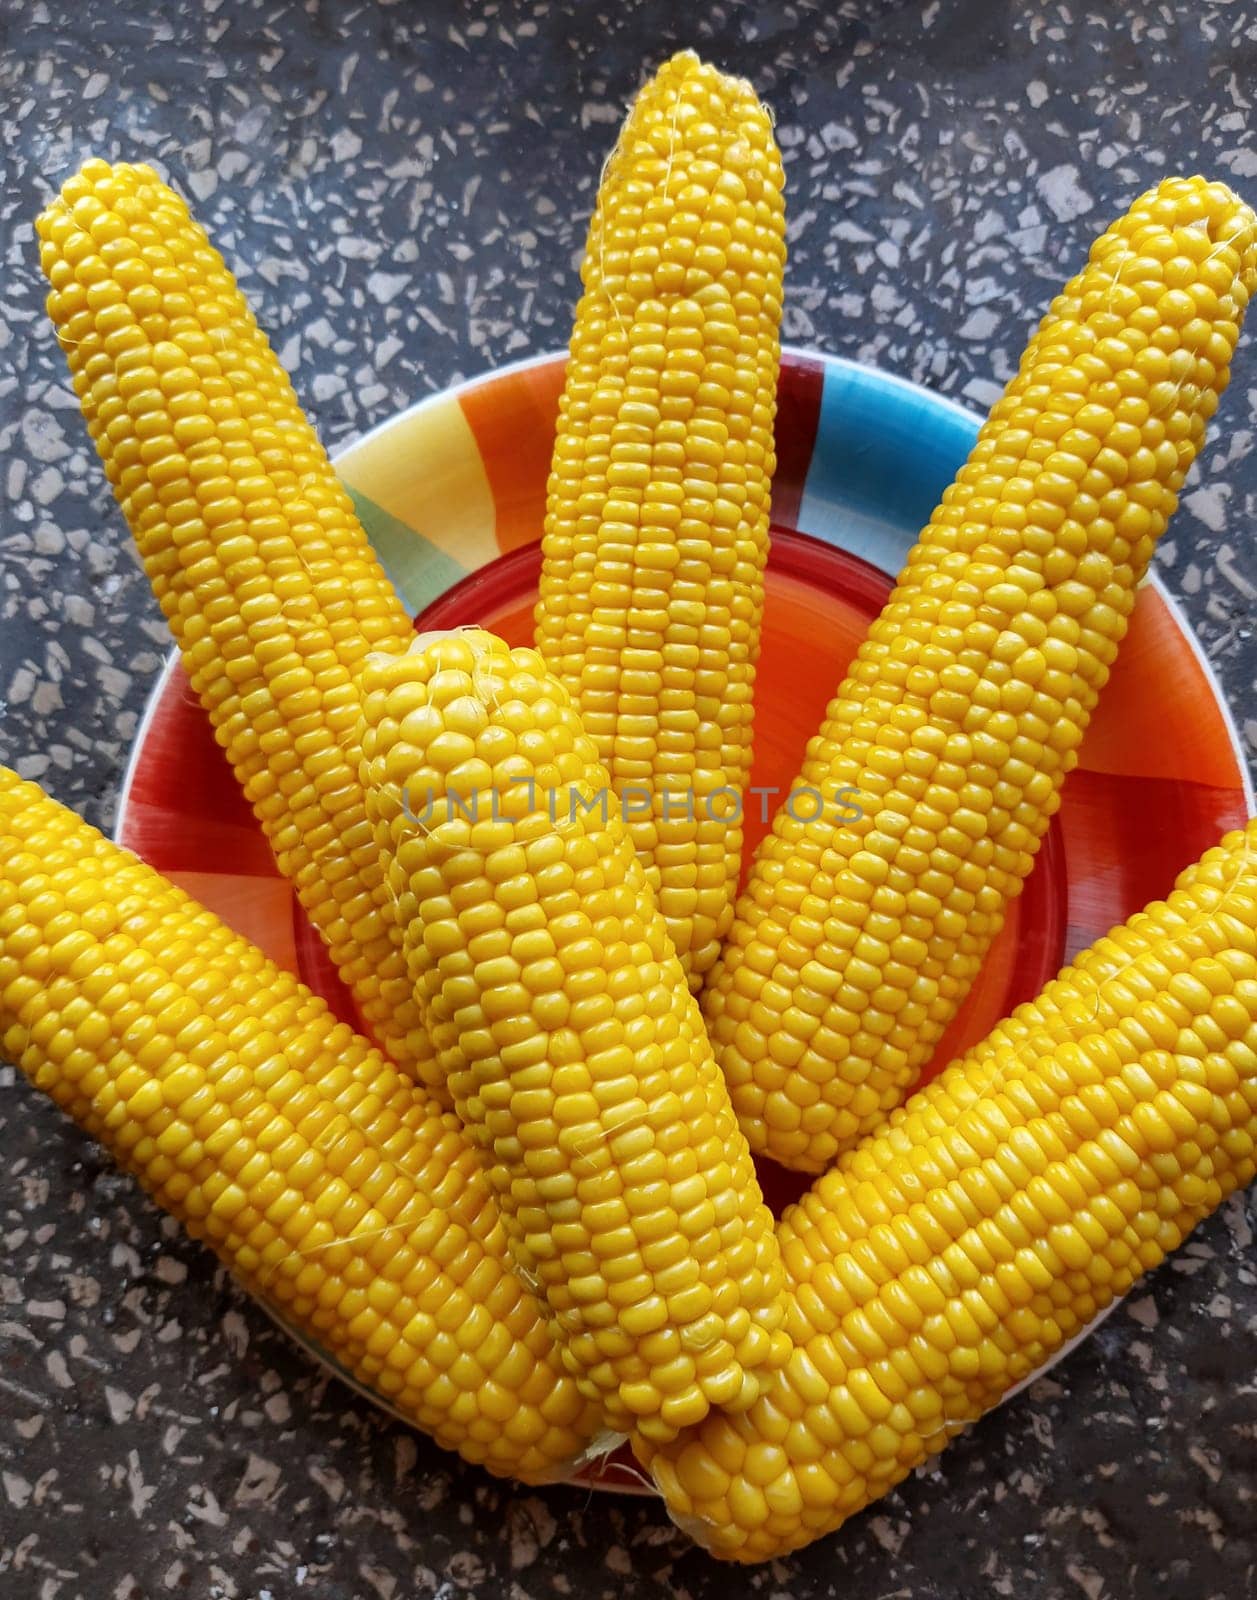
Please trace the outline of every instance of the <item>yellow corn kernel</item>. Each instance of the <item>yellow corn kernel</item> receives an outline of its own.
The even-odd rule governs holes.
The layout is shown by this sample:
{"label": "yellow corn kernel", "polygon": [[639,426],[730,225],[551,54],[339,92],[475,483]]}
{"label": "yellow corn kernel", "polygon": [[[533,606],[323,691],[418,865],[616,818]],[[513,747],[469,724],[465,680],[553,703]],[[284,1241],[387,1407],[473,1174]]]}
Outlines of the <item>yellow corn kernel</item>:
{"label": "yellow corn kernel", "polygon": [[[752,1149],[811,1172],[877,1125],[908,1091],[961,1002],[1031,865],[1126,627],[1136,590],[1227,381],[1240,323],[1257,279],[1257,218],[1222,184],[1169,178],[1141,199],[1094,244],[1088,264],[1058,295],[964,465],[911,552],[898,584],[828,709],[798,782],[823,796],[823,819],[801,822],[784,807],[759,851],[720,960],[706,981],[704,1008],[715,1050]],[[843,822],[839,796],[859,791],[863,817]]]}
{"label": "yellow corn kernel", "polygon": [[147,168],[91,160],[37,221],[49,305],[88,426],[192,681],[277,858],[386,1052],[444,1094],[410,996],[401,941],[366,820],[353,743],[359,714],[352,674],[370,648],[405,648],[411,629],[286,378],[220,256],[179,197]]}
{"label": "yellow corn kernel", "polygon": [[[475,1154],[448,1113],[290,976],[154,872],[5,768],[0,768],[0,1039],[7,1054],[83,1128],[101,1141],[194,1236],[207,1242],[247,1288],[342,1369],[444,1445],[496,1472],[539,1481],[562,1475],[596,1437],[599,1416],[566,1373],[532,1296],[514,1274],[495,1205]],[[154,1060],[142,1066],[136,1044],[134,995],[145,977],[167,999],[149,1034]],[[441,1320],[448,1307],[475,1289],[476,1306],[460,1319],[462,1361],[447,1375]],[[51,932],[73,927],[80,960],[48,978]],[[113,931],[92,932],[83,904],[113,912]],[[285,1070],[270,1074],[249,1064],[272,1056]],[[358,1154],[367,1159],[356,1185],[345,1176]],[[502,1427],[502,1396],[510,1394],[510,1426]],[[40,1041],[65,1036],[64,1052]]]}
{"label": "yellow corn kernel", "polygon": [[740,796],[750,771],[753,693],[767,551],[785,242],[783,172],[769,116],[748,84],[717,72],[688,51],[673,57],[640,92],[605,171],[588,238],[549,484],[535,640],[549,667],[570,691],[611,783],[683,967],[694,987],[714,962],[730,921],[741,856]]}
{"label": "yellow corn kernel", "polygon": [[363,776],[392,890],[413,913],[406,927],[410,970],[459,1116],[483,1158],[520,1271],[542,1296],[556,1337],[584,1392],[601,1399],[609,1424],[663,1439],[700,1420],[712,1403],[743,1409],[755,1399],[786,1350],[780,1334],[782,1274],[771,1221],[681,970],[632,843],[607,804],[607,778],[568,695],[537,654],[473,631],[419,638],[405,656],[373,655],[363,673]]}
{"label": "yellow corn kernel", "polygon": [[[641,1437],[634,1442],[679,1523],[718,1555],[746,1562],[777,1557],[831,1530],[889,1488],[1046,1360],[1257,1170],[1257,818],[1183,873],[1173,893],[1106,937],[896,1113],[887,1129],[844,1157],[778,1223],[787,1276],[786,1323],[795,1349],[767,1394],[742,1416],[716,1413],[663,1447]],[[1129,993],[1146,985],[1178,999],[1181,1035],[1175,1052],[1131,1041]],[[1096,1072],[1115,1094],[1108,1127],[1075,1130],[1062,1114],[1078,1077]],[[782,1415],[801,1418],[781,1444],[773,1508],[759,1492],[768,1442]],[[928,1210],[940,1220],[944,1234],[921,1265],[905,1264],[914,1226]],[[1128,1178],[1107,1157],[1106,1138],[1134,1153]],[[1230,1022],[1224,1055],[1205,1043],[1220,1015]],[[1141,1128],[1151,1107],[1164,1118],[1151,1153]],[[967,1193],[966,1178],[987,1180]]]}

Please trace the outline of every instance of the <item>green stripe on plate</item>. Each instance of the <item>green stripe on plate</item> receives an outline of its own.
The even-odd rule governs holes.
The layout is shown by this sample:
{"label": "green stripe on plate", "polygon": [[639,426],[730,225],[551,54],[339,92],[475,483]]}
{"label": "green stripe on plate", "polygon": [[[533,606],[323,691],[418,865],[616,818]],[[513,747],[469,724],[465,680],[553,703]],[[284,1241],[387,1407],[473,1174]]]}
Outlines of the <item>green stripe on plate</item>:
{"label": "green stripe on plate", "polygon": [[346,485],[358,515],[387,576],[399,593],[410,615],[415,616],[466,574],[467,570],[431,543],[428,539],[381,507],[359,490]]}

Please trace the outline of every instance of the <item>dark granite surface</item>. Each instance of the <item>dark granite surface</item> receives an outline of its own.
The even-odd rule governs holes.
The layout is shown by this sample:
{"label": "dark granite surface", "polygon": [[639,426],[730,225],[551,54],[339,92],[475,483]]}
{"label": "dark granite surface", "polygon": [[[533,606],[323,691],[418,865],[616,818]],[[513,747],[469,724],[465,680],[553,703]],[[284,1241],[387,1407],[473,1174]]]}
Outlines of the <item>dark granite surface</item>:
{"label": "dark granite surface", "polygon": [[[715,5],[306,0],[0,0],[0,755],[106,826],[131,740],[167,638],[130,554],[44,320],[31,221],[54,181],[88,151],[157,160],[182,187],[230,257],[330,444],[346,440],[419,396],[509,357],[561,345],[575,290],[575,263],[601,160],[644,64],[689,41],[751,78],[775,107],[791,188],[787,338],[877,363],[983,406],[1010,372],[1028,326],[1099,227],[1136,191],[1171,168],[1206,170],[1257,193],[1251,102],[1257,91],[1257,3],[1023,5],[992,0]],[[1243,1600],[1257,1593],[1257,1271],[1252,1197],[1235,1199],[1066,1362],[847,1529],[797,1558],[752,1572],[720,1568],[689,1548],[655,1503],[500,1485],[383,1419],[321,1374],[53,1108],[0,1067],[0,1594],[7,1600],[135,1600],[161,1596],[392,1600],[410,1596],[843,1596],[845,1600]],[[1216,664],[1252,752],[1257,746],[1253,426],[1257,347],[1249,332],[1219,430],[1158,561]]]}

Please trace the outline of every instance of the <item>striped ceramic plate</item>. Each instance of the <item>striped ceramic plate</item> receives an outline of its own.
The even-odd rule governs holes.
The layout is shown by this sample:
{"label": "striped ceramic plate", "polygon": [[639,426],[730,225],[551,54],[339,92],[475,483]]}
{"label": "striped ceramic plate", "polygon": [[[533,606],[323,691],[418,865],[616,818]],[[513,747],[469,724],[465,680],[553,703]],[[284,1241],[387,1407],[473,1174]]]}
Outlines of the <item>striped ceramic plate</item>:
{"label": "striped ceramic plate", "polygon": [[[1178,871],[1249,814],[1254,804],[1238,737],[1217,685],[1171,598],[1154,578],[1141,591],[1128,634],[1037,867],[936,1060],[941,1064],[1037,989],[1071,955],[1169,886]],[[918,531],[972,445],[980,422],[967,410],[898,379],[836,359],[789,351],[783,364],[777,432],[779,464],[772,505],[775,535],[757,699],[755,785],[788,786],[824,705]],[[413,614],[431,623],[482,621],[519,643],[529,636],[550,452],[563,370],[563,357],[545,355],[417,404],[346,450],[337,462],[380,557]],[[352,1005],[273,861],[178,665],[172,659],[150,703],[123,788],[117,837],[289,967],[352,1019]],[[791,1194],[777,1179],[769,1197],[779,1205]],[[748,807],[750,842],[763,830]]]}

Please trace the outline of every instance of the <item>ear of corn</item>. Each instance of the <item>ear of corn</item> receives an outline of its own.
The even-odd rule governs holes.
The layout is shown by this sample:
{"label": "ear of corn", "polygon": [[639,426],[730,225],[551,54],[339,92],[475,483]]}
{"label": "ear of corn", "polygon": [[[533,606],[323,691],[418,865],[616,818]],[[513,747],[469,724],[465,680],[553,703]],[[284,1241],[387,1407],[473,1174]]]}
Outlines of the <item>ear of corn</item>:
{"label": "ear of corn", "polygon": [[669,61],[639,95],[604,174],[589,235],[549,485],[535,642],[551,669],[568,688],[608,773],[683,966],[694,986],[714,961],[731,917],[741,854],[740,795],[750,770],[752,705],[767,548],[784,258],[783,173],[769,118],[747,83],[724,76],[686,51]]}
{"label": "ear of corn", "polygon": [[[789,1165],[814,1171],[881,1121],[912,1084],[962,1000],[1027,873],[1123,636],[1137,587],[1227,381],[1240,322],[1257,278],[1257,222],[1224,185],[1172,178],[1144,196],[1094,246],[1088,266],[1058,296],[957,478],[919,539],[896,589],[829,708],[796,787],[816,794],[780,812],[758,854],[720,962],[707,979],[704,1007],[715,1049],[751,1147]],[[863,818],[843,822],[842,795],[860,792]]]}
{"label": "ear of corn", "polygon": [[455,1120],[290,976],[155,873],[6,769],[0,768],[0,1050],[113,1154],[192,1235],[207,1242],[241,1281],[348,1373],[446,1446],[497,1472],[540,1481],[564,1474],[595,1439],[599,1418],[564,1372],[534,1299],[513,1273],[493,1198]]}
{"label": "ear of corn", "polygon": [[842,1159],[779,1224],[793,1352],[772,1390],[744,1416],[716,1415],[663,1448],[637,1443],[678,1522],[719,1555],[747,1561],[777,1556],[831,1530],[889,1488],[1046,1360],[1257,1170],[1257,825],[1257,820],[1210,852],[1169,897],[1117,929],[897,1113],[888,1129]]}
{"label": "ear of corn", "polygon": [[366,816],[357,770],[358,699],[351,676],[371,646],[402,648],[412,633],[315,438],[221,259],[178,197],[147,168],[91,161],[40,218],[41,262],[51,288],[48,302],[88,425],[195,690],[285,873],[372,1029],[390,1056],[444,1094],[406,977],[401,939]]}
{"label": "ear of corn", "polygon": [[[75,346],[86,336],[89,348],[76,360],[75,389],[84,400],[91,389],[85,371],[94,356],[107,352],[112,363],[149,345],[177,342],[183,355],[172,371],[163,366],[160,387],[167,403],[146,409],[141,437],[152,444],[165,426],[188,453],[209,439],[201,400],[221,425],[226,453],[253,458],[294,532],[324,617],[346,664],[355,664],[372,648],[404,648],[411,634],[411,621],[381,567],[341,484],[280,363],[225,262],[180,196],[145,166],[89,160],[39,222],[56,305],[50,307],[73,366]],[[202,386],[187,383],[184,363],[194,367]],[[101,423],[105,429],[120,413],[113,407]],[[93,377],[109,370],[98,362]]]}
{"label": "ear of corn", "polygon": [[781,1272],[771,1221],[689,991],[631,843],[608,806],[606,775],[566,693],[533,650],[511,650],[489,634],[470,632],[419,640],[404,657],[373,656],[364,675],[364,777],[406,932],[411,970],[460,1119],[483,1154],[520,1270],[545,1300],[556,1336],[585,1392],[601,1399],[609,1424],[665,1439],[715,1405],[745,1410],[785,1354],[779,1337]]}

